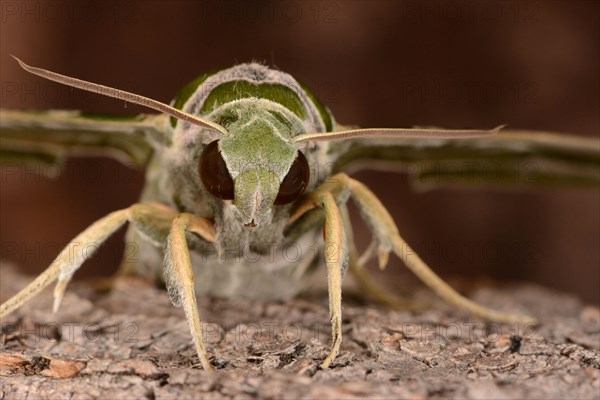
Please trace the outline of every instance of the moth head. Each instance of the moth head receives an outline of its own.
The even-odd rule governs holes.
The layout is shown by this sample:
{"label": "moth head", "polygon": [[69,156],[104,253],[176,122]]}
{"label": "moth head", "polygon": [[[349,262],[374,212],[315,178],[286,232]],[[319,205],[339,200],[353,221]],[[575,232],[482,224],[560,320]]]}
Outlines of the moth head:
{"label": "moth head", "polygon": [[305,156],[290,137],[290,128],[276,112],[262,109],[240,109],[234,112],[235,118],[229,119],[227,126],[228,133],[204,147],[199,163],[199,172],[202,183],[211,194],[223,200],[231,200],[234,214],[242,224],[249,228],[270,223],[273,207],[291,203],[299,198],[308,184],[309,176],[309,167]]}
{"label": "moth head", "polygon": [[272,206],[290,203],[299,197],[308,183],[309,169],[305,158],[297,149],[297,142],[291,138],[293,130],[298,130],[290,123],[283,107],[279,110],[266,108],[260,100],[236,103],[214,119],[219,122],[214,122],[140,95],[77,79],[39,68],[30,66],[15,57],[24,69],[36,75],[74,87],[127,101],[151,108],[181,120],[219,133],[221,138],[206,145],[200,159],[200,176],[203,184],[211,194],[224,200],[233,200],[233,212],[245,226],[252,227],[270,222]]}

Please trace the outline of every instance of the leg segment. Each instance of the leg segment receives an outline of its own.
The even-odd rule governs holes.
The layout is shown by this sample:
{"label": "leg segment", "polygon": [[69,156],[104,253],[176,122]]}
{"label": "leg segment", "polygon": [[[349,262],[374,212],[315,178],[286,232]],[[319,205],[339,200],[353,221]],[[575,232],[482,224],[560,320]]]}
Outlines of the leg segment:
{"label": "leg segment", "polygon": [[406,266],[437,294],[451,304],[469,311],[474,315],[487,319],[497,321],[532,323],[536,321],[533,317],[497,311],[480,305],[466,298],[457,292],[430,269],[425,263],[410,247],[401,237],[393,220],[385,208],[372,192],[362,183],[345,176],[347,184],[351,191],[351,195],[367,222],[373,230],[374,238],[378,246],[381,261],[381,254],[387,254],[391,250],[404,262]]}
{"label": "leg segment", "polygon": [[58,309],[67,285],[75,272],[87,258],[91,256],[94,252],[105,240],[128,220],[129,209],[123,209],[112,213],[94,223],[71,241],[61,252],[46,270],[27,286],[0,306],[0,318],[3,318],[58,279],[54,294],[54,303],[53,307],[54,313]]}
{"label": "leg segment", "polygon": [[325,246],[324,250],[327,269],[329,301],[330,316],[330,320],[332,327],[332,344],[330,353],[320,366],[327,369],[339,351],[342,338],[341,290],[342,280],[342,276],[347,265],[347,245],[343,225],[342,216],[333,196],[331,193],[327,192],[316,191],[311,194],[315,205],[321,207],[325,214],[324,237]]}
{"label": "leg segment", "polygon": [[31,283],[10,299],[0,306],[0,318],[3,318],[58,279],[54,293],[53,311],[57,312],[68,283],[84,261],[91,257],[105,240],[128,221],[132,222],[139,230],[150,236],[165,230],[165,221],[171,221],[177,213],[163,205],[156,203],[144,203],[142,204],[135,204],[128,208],[113,212],[95,222],[71,241],[60,253],[48,268]]}
{"label": "leg segment", "polygon": [[166,271],[170,294],[176,306],[182,304],[193,335],[199,357],[205,369],[211,369],[202,340],[194,291],[194,281],[185,238],[185,231],[194,232],[209,241],[214,241],[216,234],[211,222],[203,218],[187,214],[178,215],[176,211],[157,203],[134,204],[128,208],[114,212],[97,221],[72,240],[47,269],[25,288],[0,306],[0,318],[3,318],[58,279],[54,294],[54,311],[57,311],[68,283],[81,264],[92,255],[97,248],[113,233],[129,220],[147,239],[160,246],[167,241],[167,266]]}
{"label": "leg segment", "polygon": [[377,249],[375,242],[372,243],[362,256],[358,256],[354,243],[352,227],[346,204],[342,204],[340,209],[344,223],[344,229],[347,237],[349,258],[348,262],[349,270],[361,290],[366,294],[375,300],[391,308],[399,310],[417,310],[426,308],[426,304],[417,303],[399,296],[378,285],[369,275],[364,266]]}
{"label": "leg segment", "polygon": [[[344,204],[350,194],[373,233],[373,242],[364,255],[360,257],[360,261],[366,261],[377,252],[380,267],[385,268],[391,250],[404,262],[406,266],[437,294],[451,304],[467,310],[473,314],[486,319],[499,321],[532,323],[536,321],[533,317],[497,311],[480,305],[466,298],[457,292],[432,271],[401,237],[392,218],[378,199],[366,186],[342,173],[332,177],[307,196],[290,217],[288,223],[292,223],[299,219],[302,215],[316,207],[322,208],[325,213],[325,243],[339,243],[338,248],[344,249],[344,258],[336,260],[326,258],[328,274],[328,284],[332,330],[332,350],[322,365],[323,369],[328,367],[338,351],[341,343],[341,275],[346,265],[348,249],[345,243],[343,223],[339,222],[341,215],[337,203]],[[377,292],[371,279],[364,279],[364,273],[360,264],[351,266],[359,276],[359,282],[371,292]],[[381,300],[393,303],[397,300],[384,295]]]}
{"label": "leg segment", "polygon": [[183,212],[173,220],[172,227],[167,242],[165,258],[165,280],[171,300],[175,306],[183,308],[193,339],[197,352],[204,370],[209,371],[213,370],[208,357],[202,334],[202,329],[195,296],[193,271],[186,239],[186,231],[191,231],[190,227],[202,230],[205,225],[206,220]]}

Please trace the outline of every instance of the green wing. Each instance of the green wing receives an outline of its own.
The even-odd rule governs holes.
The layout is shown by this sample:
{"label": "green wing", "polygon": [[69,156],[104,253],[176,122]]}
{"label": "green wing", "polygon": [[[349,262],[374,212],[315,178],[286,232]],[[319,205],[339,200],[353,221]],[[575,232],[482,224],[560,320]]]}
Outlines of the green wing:
{"label": "green wing", "polygon": [[46,163],[60,162],[65,156],[104,156],[113,157],[125,163],[134,163],[141,166],[145,166],[153,150],[150,142],[163,140],[167,117],[163,114],[130,116],[108,116],[93,114],[86,114],[75,111],[52,110],[46,111],[0,110],[0,160],[41,162]]}
{"label": "green wing", "polygon": [[458,183],[469,184],[545,185],[598,186],[600,182],[600,139],[545,132],[504,129],[499,133],[485,137],[470,139],[458,139],[404,138],[400,139],[378,138],[361,138],[329,143],[329,152],[335,161],[333,167],[335,171],[354,171],[362,169],[374,169],[397,170],[407,173],[416,185],[426,187]]}
{"label": "green wing", "polygon": [[[596,186],[600,184],[600,139],[545,132],[504,130],[495,135],[473,139],[357,138],[327,143],[334,171],[353,171],[361,169],[376,169],[397,170],[407,173],[417,185],[432,186],[460,183],[485,183],[517,185],[571,185]],[[153,152],[151,142],[160,143],[167,139],[164,131],[168,117],[162,114],[130,116],[108,116],[60,110],[41,111],[0,110],[0,160],[12,160],[54,163],[70,155],[107,156],[144,166]]]}

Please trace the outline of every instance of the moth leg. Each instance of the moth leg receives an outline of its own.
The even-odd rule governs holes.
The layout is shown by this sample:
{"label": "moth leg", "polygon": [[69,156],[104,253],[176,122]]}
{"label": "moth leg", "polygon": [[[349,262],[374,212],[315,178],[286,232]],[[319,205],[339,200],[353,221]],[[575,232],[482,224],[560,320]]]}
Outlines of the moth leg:
{"label": "moth leg", "polygon": [[[30,284],[0,306],[0,318],[3,318],[58,279],[55,289],[53,311],[57,311],[69,281],[77,270],[112,233],[129,221],[150,240],[159,244],[163,243],[167,237],[166,266],[165,272],[168,289],[173,302],[177,306],[182,305],[195,342],[197,352],[206,371],[212,369],[206,355],[206,351],[202,338],[194,290],[194,279],[185,236],[186,231],[195,233],[207,240],[214,242],[216,233],[211,222],[203,218],[187,214],[179,214],[166,206],[156,203],[134,204],[128,208],[116,211],[95,222],[71,241],[61,252],[49,267]],[[74,251],[78,246],[83,246],[82,251]]]}
{"label": "moth leg", "polygon": [[[344,229],[346,233],[348,244],[349,264],[349,271],[353,276],[361,291],[378,302],[396,310],[416,310],[426,308],[426,305],[401,297],[391,292],[380,285],[370,277],[368,273],[364,268],[365,263],[374,255],[377,249],[376,242],[372,241],[368,249],[359,257],[354,243],[352,227],[346,204],[342,204],[340,209],[344,223]],[[367,254],[371,255],[365,256]]]}
{"label": "moth leg", "polygon": [[[128,208],[113,212],[95,222],[72,240],[59,254],[47,269],[43,272],[30,284],[0,306],[0,318],[4,317],[32,298],[56,280],[58,280],[54,293],[54,302],[53,307],[54,313],[58,310],[66,288],[73,275],[85,260],[92,256],[95,251],[107,238],[129,220],[134,224],[149,225],[153,224],[157,227],[153,230],[159,230],[161,218],[170,222],[174,217],[168,214],[177,215],[174,211],[163,205],[155,203],[146,203],[142,204],[135,204]],[[146,215],[154,215],[154,222],[140,218],[140,213]]]}
{"label": "moth leg", "polygon": [[342,339],[342,308],[341,303],[342,281],[342,277],[347,265],[347,245],[342,217],[340,211],[332,194],[325,191],[315,191],[310,194],[310,201],[311,207],[318,207],[323,210],[325,218],[323,235],[325,244],[324,252],[327,269],[330,321],[332,329],[332,342],[330,352],[321,365],[323,369],[328,368],[331,363],[339,351]]}
{"label": "moth leg", "polygon": [[358,263],[357,258],[356,250],[350,248],[349,255],[349,269],[362,292],[363,292],[378,302],[396,310],[411,311],[422,310],[428,308],[428,305],[423,303],[418,303],[412,300],[406,299],[391,292],[373,280],[365,269]]}
{"label": "moth leg", "polygon": [[53,311],[57,311],[67,285],[74,273],[86,259],[92,255],[99,245],[127,221],[128,217],[128,209],[123,209],[111,213],[95,222],[71,241],[59,254],[46,270],[27,286],[0,306],[0,318],[3,318],[58,279],[55,289]]}
{"label": "moth leg", "polygon": [[172,303],[178,307],[182,306],[192,335],[196,350],[204,370],[209,371],[213,370],[208,357],[202,334],[202,328],[199,316],[195,294],[194,283],[194,277],[186,237],[186,231],[193,231],[203,236],[210,236],[212,225],[205,219],[186,213],[181,213],[174,219],[167,242],[165,257],[165,280]]}
{"label": "moth leg", "polygon": [[[153,243],[155,247],[164,247],[173,219],[178,215],[177,211],[163,204],[155,202],[146,202],[132,205],[129,209],[129,222],[142,237],[148,241]],[[108,292],[112,290],[117,280],[127,274],[126,267],[123,267],[125,258],[116,272],[107,277],[98,277],[83,279],[86,284],[90,286],[97,292]],[[136,275],[132,273],[129,275]]]}
{"label": "moth leg", "polygon": [[362,268],[365,265],[376,255],[377,248],[377,244],[375,241],[371,241],[371,242],[365,251],[358,257],[356,262],[358,266]]}
{"label": "moth leg", "polygon": [[341,181],[345,181],[350,190],[352,198],[357,205],[366,221],[370,225],[378,245],[378,251],[380,259],[384,258],[391,250],[403,261],[406,266],[437,294],[449,303],[469,311],[474,315],[490,320],[501,321],[531,323],[537,321],[533,317],[499,311],[478,304],[464,297],[451,287],[429,268],[426,264],[401,237],[393,220],[385,208],[373,193],[363,184],[340,173],[341,176],[337,176]]}
{"label": "moth leg", "polygon": [[[358,207],[363,217],[371,229],[377,246],[377,252],[381,268],[385,267],[385,263],[391,250],[400,258],[409,269],[437,294],[452,305],[465,309],[474,315],[490,320],[512,322],[535,323],[536,319],[530,316],[503,312],[482,306],[464,297],[450,286],[429,268],[426,264],[401,237],[393,220],[385,208],[377,198],[366,186],[342,173],[333,176],[315,190],[330,192],[340,202],[344,202],[349,194]],[[293,222],[316,205],[304,201],[290,217],[289,224]]]}

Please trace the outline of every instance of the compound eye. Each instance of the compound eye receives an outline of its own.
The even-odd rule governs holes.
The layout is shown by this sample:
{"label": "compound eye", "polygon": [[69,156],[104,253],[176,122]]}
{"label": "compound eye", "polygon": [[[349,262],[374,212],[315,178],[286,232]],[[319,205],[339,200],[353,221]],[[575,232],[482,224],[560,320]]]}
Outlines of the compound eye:
{"label": "compound eye", "polygon": [[308,163],[302,152],[298,151],[298,154],[282,183],[281,183],[278,195],[274,202],[275,205],[281,205],[290,203],[299,198],[308,184],[310,172]]}
{"label": "compound eye", "polygon": [[233,180],[230,175],[225,162],[221,155],[218,146],[218,140],[215,140],[205,147],[201,155],[199,163],[199,172],[202,183],[211,194],[223,200],[234,200],[234,187]]}

